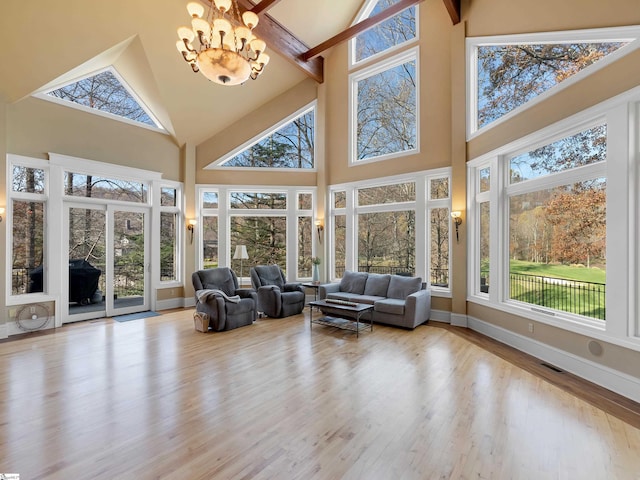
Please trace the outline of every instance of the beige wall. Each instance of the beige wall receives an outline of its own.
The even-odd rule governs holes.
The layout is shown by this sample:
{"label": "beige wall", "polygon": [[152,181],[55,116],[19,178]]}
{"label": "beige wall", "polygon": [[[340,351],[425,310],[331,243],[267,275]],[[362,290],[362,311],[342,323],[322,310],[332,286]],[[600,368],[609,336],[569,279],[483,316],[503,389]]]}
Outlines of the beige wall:
{"label": "beige wall", "polygon": [[[317,98],[318,83],[308,78],[290,90],[272,100],[254,111],[249,117],[245,117],[199,145],[196,150],[196,183],[203,184],[231,184],[274,185],[293,185],[310,186],[317,184],[316,172],[271,172],[226,170],[203,170],[206,166],[228,153],[239,145],[243,144]],[[323,120],[318,113],[316,121],[321,124]]]}
{"label": "beige wall", "polygon": [[348,167],[349,121],[348,43],[344,43],[334,48],[331,54],[325,61],[325,79],[327,120],[326,124],[327,132],[326,154],[327,160],[327,184],[335,184],[449,166],[451,154],[451,105],[450,38],[452,27],[448,14],[441,0],[421,2],[419,9],[420,41],[419,67],[420,87],[419,97],[420,101],[420,150],[418,154],[401,157],[393,160],[374,162],[352,167]]}
{"label": "beige wall", "polygon": [[179,149],[172,137],[145,128],[135,127],[125,123],[39,99],[29,97],[8,107],[7,149],[8,153],[46,159],[48,152],[56,153],[103,162],[162,172],[164,179],[180,180],[179,159]]}
{"label": "beige wall", "polygon": [[[599,356],[591,353],[588,346],[592,338],[514,315],[469,302],[468,315],[475,318],[560,350],[630,375],[639,379],[640,352],[630,350],[626,348],[599,340],[596,341],[602,346],[602,352]],[[529,323],[533,324],[533,332],[528,332]]]}

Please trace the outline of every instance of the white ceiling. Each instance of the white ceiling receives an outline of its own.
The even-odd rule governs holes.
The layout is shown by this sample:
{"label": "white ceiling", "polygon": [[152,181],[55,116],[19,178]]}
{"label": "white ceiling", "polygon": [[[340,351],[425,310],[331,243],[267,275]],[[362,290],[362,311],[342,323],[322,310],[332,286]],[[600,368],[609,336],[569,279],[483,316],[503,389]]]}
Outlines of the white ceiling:
{"label": "white ceiling", "polygon": [[[38,91],[112,64],[142,98],[173,135],[180,146],[186,142],[198,144],[304,79],[306,75],[282,57],[270,51],[271,62],[259,79],[241,86],[227,87],[214,84],[199,74],[194,74],[175,48],[177,26],[190,24],[186,8],[187,0],[115,0],[92,2],[84,0],[56,0],[52,2],[26,2],[22,0],[1,0],[0,12],[0,63],[3,67],[0,76],[0,94],[12,104]],[[269,10],[269,14],[308,45],[312,47],[350,26],[364,0],[282,0]]]}

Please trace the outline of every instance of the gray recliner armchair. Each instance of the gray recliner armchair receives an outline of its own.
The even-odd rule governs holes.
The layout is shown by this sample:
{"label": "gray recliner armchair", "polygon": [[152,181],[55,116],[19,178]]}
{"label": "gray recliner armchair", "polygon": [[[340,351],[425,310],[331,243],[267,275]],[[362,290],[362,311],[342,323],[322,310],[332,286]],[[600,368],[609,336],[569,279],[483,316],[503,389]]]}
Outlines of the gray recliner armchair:
{"label": "gray recliner armchair", "polygon": [[196,305],[196,310],[208,314],[210,319],[209,326],[215,331],[229,330],[251,324],[257,319],[257,293],[251,289],[238,289],[238,282],[236,274],[228,267],[222,267],[196,271],[192,275],[192,280],[195,291]]}
{"label": "gray recliner armchair", "polygon": [[303,311],[305,303],[305,289],[300,283],[288,283],[282,271],[278,265],[269,265],[251,267],[250,274],[253,288],[257,291],[258,303],[258,310],[269,317],[280,318],[301,313]]}

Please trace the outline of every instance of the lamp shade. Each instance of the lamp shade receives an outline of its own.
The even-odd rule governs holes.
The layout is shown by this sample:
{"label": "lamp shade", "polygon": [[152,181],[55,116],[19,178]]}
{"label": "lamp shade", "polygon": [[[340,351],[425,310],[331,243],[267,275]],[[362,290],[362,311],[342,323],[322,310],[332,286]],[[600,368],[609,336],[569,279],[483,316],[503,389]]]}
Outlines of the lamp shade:
{"label": "lamp shade", "polygon": [[249,259],[248,255],[247,250],[245,245],[237,245],[235,251],[233,258],[234,259]]}

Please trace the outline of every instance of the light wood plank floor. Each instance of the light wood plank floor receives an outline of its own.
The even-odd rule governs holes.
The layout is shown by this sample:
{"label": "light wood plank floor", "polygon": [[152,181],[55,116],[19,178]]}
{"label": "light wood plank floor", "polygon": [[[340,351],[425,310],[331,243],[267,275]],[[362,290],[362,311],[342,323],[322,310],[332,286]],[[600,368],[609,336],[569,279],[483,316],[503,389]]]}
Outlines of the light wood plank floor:
{"label": "light wood plank floor", "polygon": [[50,334],[32,335],[0,344],[0,472],[20,473],[22,479],[433,479],[640,479],[640,430],[502,358],[457,333],[454,328],[428,324],[411,331],[379,326],[357,338],[352,333],[310,324],[303,315],[282,319],[260,319],[256,324],[225,333],[204,334],[194,331],[190,310],[178,310],[156,317],[119,324],[109,319],[66,326]]}

